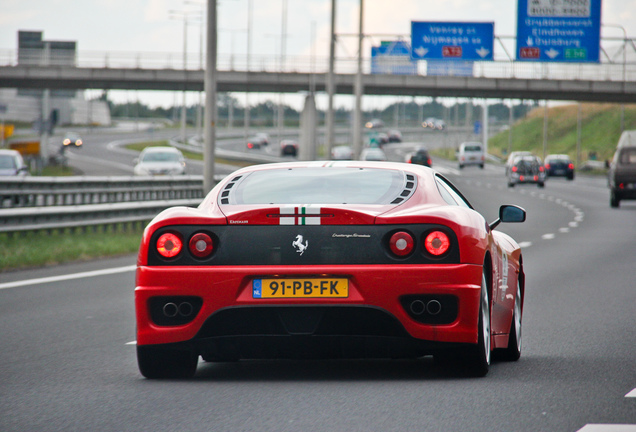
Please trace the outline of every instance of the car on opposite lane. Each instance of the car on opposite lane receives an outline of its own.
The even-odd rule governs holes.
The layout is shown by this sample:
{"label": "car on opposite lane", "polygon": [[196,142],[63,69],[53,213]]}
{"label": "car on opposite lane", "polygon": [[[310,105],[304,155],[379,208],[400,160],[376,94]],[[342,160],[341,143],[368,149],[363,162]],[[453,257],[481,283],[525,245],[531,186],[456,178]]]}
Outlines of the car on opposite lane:
{"label": "car on opposite lane", "polygon": [[185,159],[181,151],[177,148],[166,146],[154,146],[147,147],[140,153],[139,157],[135,159],[134,174],[139,176],[174,175],[181,175],[186,174],[186,166]]}
{"label": "car on opposite lane", "polygon": [[17,150],[9,149],[0,149],[0,176],[25,176],[29,175],[28,167],[25,163],[21,154]]}
{"label": "car on opposite lane", "polygon": [[211,363],[247,359],[314,358],[415,358],[431,355],[466,369],[475,377],[487,374],[493,351],[510,361],[521,357],[521,328],[525,282],[521,249],[511,237],[495,229],[500,222],[524,222],[526,212],[517,206],[501,205],[498,218],[489,224],[445,177],[427,167],[394,162],[316,161],[255,165],[238,170],[220,181],[197,208],[179,207],[167,209],[154,218],[144,231],[137,261],[135,297],[138,367],[146,378],[193,377],[200,357]]}

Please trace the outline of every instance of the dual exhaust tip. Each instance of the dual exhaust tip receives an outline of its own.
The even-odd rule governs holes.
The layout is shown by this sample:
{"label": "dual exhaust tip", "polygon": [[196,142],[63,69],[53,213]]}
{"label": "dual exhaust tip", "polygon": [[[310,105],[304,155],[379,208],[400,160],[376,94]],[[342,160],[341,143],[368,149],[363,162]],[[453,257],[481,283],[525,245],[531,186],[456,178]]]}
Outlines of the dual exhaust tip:
{"label": "dual exhaust tip", "polygon": [[410,310],[412,314],[418,316],[422,315],[426,313],[431,316],[437,315],[442,312],[442,307],[441,303],[437,300],[432,299],[428,301],[416,300],[412,301],[409,306]]}
{"label": "dual exhaust tip", "polygon": [[185,318],[192,316],[194,309],[193,305],[189,302],[185,301],[178,304],[171,302],[166,303],[163,307],[163,313],[165,317],[170,318],[174,318],[178,316]]}

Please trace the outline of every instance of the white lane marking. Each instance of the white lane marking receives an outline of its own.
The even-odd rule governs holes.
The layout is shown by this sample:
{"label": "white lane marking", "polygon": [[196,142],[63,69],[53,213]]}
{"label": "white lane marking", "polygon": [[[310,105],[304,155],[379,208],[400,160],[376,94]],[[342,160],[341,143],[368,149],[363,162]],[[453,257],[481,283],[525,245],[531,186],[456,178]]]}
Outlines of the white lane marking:
{"label": "white lane marking", "polygon": [[563,228],[559,228],[559,232],[563,233],[567,233],[571,230],[570,229],[566,227],[561,227]]}
{"label": "white lane marking", "polygon": [[620,424],[588,424],[581,428],[576,432],[636,432],[636,425]]}
{"label": "white lane marking", "polygon": [[572,222],[571,223],[570,221],[569,226],[573,228],[578,227],[578,223],[574,221]]}
{"label": "white lane marking", "polygon": [[525,241],[527,242],[522,242],[518,243],[521,249],[522,248],[526,248],[531,246],[532,244],[532,242],[531,242]]}
{"label": "white lane marking", "polygon": [[85,278],[105,275],[136,271],[136,265],[127,266],[93,271],[49,277],[25,280],[5,283],[0,284],[0,289],[5,289],[19,287],[21,286],[34,285],[46,283]]}
{"label": "white lane marking", "polygon": [[633,390],[624,396],[627,397],[632,397],[636,398],[636,389]]}
{"label": "white lane marking", "polygon": [[135,341],[127,342],[126,345],[136,345],[136,339]]}
{"label": "white lane marking", "polygon": [[546,234],[542,235],[542,239],[546,240],[553,239],[555,238],[555,234],[551,233]]}

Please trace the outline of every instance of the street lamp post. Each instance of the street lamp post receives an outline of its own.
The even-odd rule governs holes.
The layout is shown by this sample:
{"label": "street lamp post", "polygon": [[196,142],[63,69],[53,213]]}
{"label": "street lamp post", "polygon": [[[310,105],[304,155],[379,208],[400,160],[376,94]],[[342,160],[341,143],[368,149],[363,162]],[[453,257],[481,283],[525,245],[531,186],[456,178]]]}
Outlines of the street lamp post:
{"label": "street lamp post", "polygon": [[[183,19],[183,70],[185,75],[187,68],[187,36],[188,18],[194,16],[193,14],[197,14],[201,13],[197,11],[180,11],[170,10],[171,18],[180,17]],[[186,111],[187,107],[186,104],[186,89],[184,84],[181,114],[181,140],[183,144],[187,144],[186,133]]]}
{"label": "street lamp post", "polygon": [[356,74],[354,86],[355,92],[355,106],[353,120],[353,144],[354,156],[357,160],[361,154],[362,140],[361,132],[362,118],[361,110],[363,89],[362,78],[362,56],[363,40],[364,36],[363,31],[363,14],[364,0],[359,0],[359,21],[358,44],[357,72]]}
{"label": "street lamp post", "polygon": [[[602,24],[602,26],[607,27],[616,28],[622,30],[623,34],[623,59],[622,76],[622,80],[625,84],[626,76],[626,67],[627,35],[626,29],[622,25],[614,24]],[[625,103],[621,104],[621,108],[620,127],[621,133],[624,131]]]}
{"label": "street lamp post", "polygon": [[217,115],[217,0],[208,0],[207,23],[206,68],[205,73],[204,86],[206,98],[205,108],[204,143],[203,149],[204,161],[204,193],[210,192],[214,185],[215,162],[216,127]]}

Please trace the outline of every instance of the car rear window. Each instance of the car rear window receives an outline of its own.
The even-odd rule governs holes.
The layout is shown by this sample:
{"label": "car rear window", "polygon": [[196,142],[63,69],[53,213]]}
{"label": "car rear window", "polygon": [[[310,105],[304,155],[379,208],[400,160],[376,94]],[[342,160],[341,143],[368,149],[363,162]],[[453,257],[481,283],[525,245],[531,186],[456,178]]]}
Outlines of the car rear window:
{"label": "car rear window", "polygon": [[177,153],[171,152],[149,152],[143,156],[143,162],[175,162],[179,161],[179,157]]}
{"label": "car rear window", "polygon": [[464,151],[474,152],[478,152],[482,151],[482,150],[481,146],[475,145],[469,145],[471,146],[466,146],[464,147]]}
{"label": "car rear window", "polygon": [[626,148],[622,150],[620,159],[620,163],[623,164],[636,164],[636,148]]}
{"label": "car rear window", "polygon": [[221,204],[251,205],[268,204],[388,204],[402,202],[410,196],[415,187],[415,176],[399,170],[359,168],[331,168],[296,168],[256,171],[235,179],[224,188],[220,200]]}

